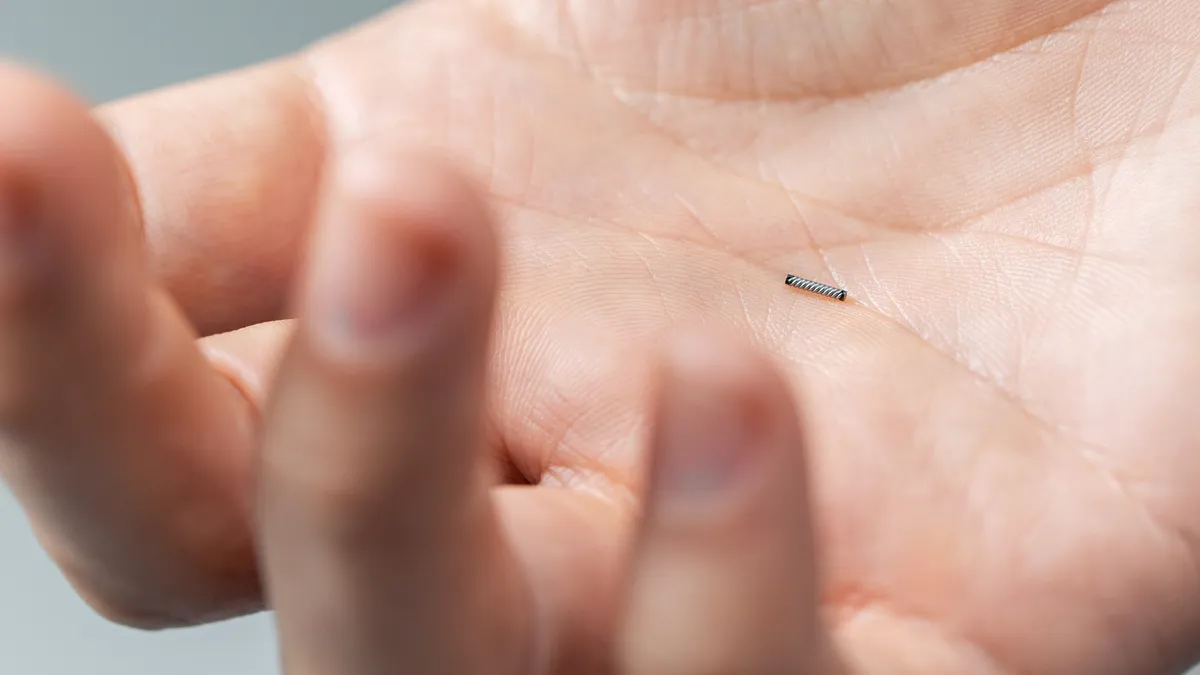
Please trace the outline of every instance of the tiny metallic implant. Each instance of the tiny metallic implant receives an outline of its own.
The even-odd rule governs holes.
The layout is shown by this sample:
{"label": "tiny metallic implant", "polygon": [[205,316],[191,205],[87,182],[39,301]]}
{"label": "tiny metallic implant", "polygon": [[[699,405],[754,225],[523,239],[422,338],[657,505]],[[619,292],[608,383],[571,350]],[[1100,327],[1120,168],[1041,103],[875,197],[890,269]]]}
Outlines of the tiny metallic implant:
{"label": "tiny metallic implant", "polygon": [[845,290],[806,279],[788,273],[785,280],[786,284],[792,287],[831,298],[840,301],[845,301],[847,297],[847,291]]}

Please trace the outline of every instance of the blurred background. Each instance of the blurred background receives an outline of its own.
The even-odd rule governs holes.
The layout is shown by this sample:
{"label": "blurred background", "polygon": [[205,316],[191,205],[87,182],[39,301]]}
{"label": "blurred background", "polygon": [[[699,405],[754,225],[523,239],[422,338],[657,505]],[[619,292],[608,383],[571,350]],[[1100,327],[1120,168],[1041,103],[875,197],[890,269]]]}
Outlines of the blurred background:
{"label": "blurred background", "polygon": [[[96,103],[281,55],[397,4],[392,0],[0,0],[0,55],[51,72]],[[11,496],[0,485],[0,675],[278,675],[269,620],[264,616],[199,629],[149,634],[113,627],[93,615],[77,598],[37,546]]]}
{"label": "blurred background", "polygon": [[[0,0],[0,54],[56,75],[96,103],[266,59],[292,51],[327,34],[349,26],[396,4],[393,0]],[[260,616],[203,628],[150,634],[115,627],[94,616],[76,597],[38,547],[12,497],[0,485],[0,675],[277,675],[278,667],[273,653],[274,639],[268,617]]]}
{"label": "blurred background", "polygon": [[99,102],[259,61],[294,50],[331,32],[351,25],[399,3],[391,0],[0,0],[0,53],[58,75],[89,99]]}

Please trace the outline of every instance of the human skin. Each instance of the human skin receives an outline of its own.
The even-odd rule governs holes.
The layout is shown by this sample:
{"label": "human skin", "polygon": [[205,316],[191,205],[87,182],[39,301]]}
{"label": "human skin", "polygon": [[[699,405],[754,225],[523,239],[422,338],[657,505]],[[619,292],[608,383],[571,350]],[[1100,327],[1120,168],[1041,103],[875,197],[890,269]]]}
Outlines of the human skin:
{"label": "human skin", "polygon": [[[7,302],[10,330],[0,347],[5,383],[2,420],[12,440],[0,461],[46,545],[85,597],[110,618],[142,626],[188,623],[256,610],[262,603],[251,516],[258,459],[258,419],[289,324],[272,323],[203,343],[219,374],[191,346],[191,339],[287,317],[309,225],[346,198],[335,179],[345,157],[411,148],[450,156],[486,193],[504,251],[489,374],[485,449],[509,481],[531,486],[496,490],[495,509],[523,574],[553,622],[561,672],[602,671],[613,601],[642,487],[656,347],[671,326],[718,326],[769,355],[803,405],[825,625],[847,660],[867,672],[1174,673],[1194,660],[1200,639],[1194,401],[1200,388],[1199,124],[1200,5],[1185,1],[1028,0],[865,2],[476,2],[435,0],[413,4],[281,62],[105,107],[92,124],[80,104],[28,74],[10,70],[0,80],[3,100],[24,102],[0,117],[0,177],[51,196],[74,256],[55,269],[83,289],[48,303]],[[852,301],[841,305],[789,291],[781,281],[788,271],[847,287]],[[315,487],[307,498],[335,513],[354,486]]]}

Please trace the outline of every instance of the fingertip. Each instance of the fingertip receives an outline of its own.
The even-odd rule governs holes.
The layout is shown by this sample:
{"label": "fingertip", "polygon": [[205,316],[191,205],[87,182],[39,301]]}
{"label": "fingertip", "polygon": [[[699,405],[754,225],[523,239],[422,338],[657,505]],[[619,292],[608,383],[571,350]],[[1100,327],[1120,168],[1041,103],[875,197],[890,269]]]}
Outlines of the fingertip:
{"label": "fingertip", "polygon": [[745,341],[718,331],[695,329],[678,332],[668,340],[662,359],[662,382],[664,386],[675,385],[686,388],[707,388],[721,391],[732,401],[736,401],[764,419],[773,413],[777,416],[794,410],[793,396],[775,364],[765,355],[752,348]]}
{"label": "fingertip", "polygon": [[[53,115],[66,114],[70,115],[79,110],[86,110],[87,104],[78,96],[52,79],[36,71],[11,61],[0,61],[0,91],[8,104],[5,108],[6,113],[25,111],[27,114],[38,113]],[[0,124],[0,129],[6,128]]]}
{"label": "fingertip", "polygon": [[829,672],[827,644],[817,609],[818,587],[802,433],[788,386],[771,362],[737,339],[698,331],[677,336],[667,344],[651,451],[651,471],[646,509],[637,546],[619,646],[622,671],[632,674],[670,672]]}
{"label": "fingertip", "polygon": [[0,166],[7,171],[20,170],[48,174],[51,169],[68,170],[74,163],[93,160],[97,154],[109,159],[116,147],[98,122],[91,115],[88,104],[62,85],[39,73],[11,63],[0,62],[0,99],[6,103],[0,114]]}
{"label": "fingertip", "polygon": [[745,518],[745,507],[755,510],[780,500],[771,477],[786,474],[803,479],[803,440],[792,395],[773,363],[739,340],[711,332],[691,331],[672,337],[663,353],[651,454],[649,503],[660,519],[676,512],[673,506],[707,515],[701,519],[734,520]]}
{"label": "fingertip", "polygon": [[469,252],[475,251],[482,262],[491,258],[494,235],[491,215],[480,188],[448,157],[425,150],[386,146],[361,146],[350,150],[342,156],[336,169],[336,197],[375,221],[400,225],[406,229],[433,238],[440,238]]}
{"label": "fingertip", "polygon": [[70,229],[70,240],[85,251],[111,240],[113,229],[129,233],[137,231],[138,212],[133,186],[123,159],[109,135],[92,115],[87,104],[63,86],[40,74],[12,63],[0,63],[0,99],[6,103],[0,114],[0,201],[6,202],[7,215],[10,219]]}
{"label": "fingertip", "polygon": [[[146,315],[144,262],[140,244],[140,222],[135,191],[123,159],[109,135],[92,116],[85,103],[52,79],[12,63],[0,63],[0,147],[0,313],[6,326],[0,349],[29,349],[46,337],[31,337],[54,326],[60,329],[77,312],[109,312],[109,324],[140,331]],[[25,335],[31,342],[18,347],[19,335]]]}
{"label": "fingertip", "polygon": [[445,160],[423,154],[374,149],[353,150],[339,163],[313,248],[306,308],[310,328],[334,353],[379,356],[428,347],[431,336],[487,338],[495,287],[495,253],[490,218],[478,190]]}

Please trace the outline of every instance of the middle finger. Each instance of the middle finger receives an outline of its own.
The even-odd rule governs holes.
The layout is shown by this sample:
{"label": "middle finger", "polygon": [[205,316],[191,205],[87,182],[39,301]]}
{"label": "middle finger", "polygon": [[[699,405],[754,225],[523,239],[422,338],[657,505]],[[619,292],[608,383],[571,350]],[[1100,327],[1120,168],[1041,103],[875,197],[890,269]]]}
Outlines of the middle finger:
{"label": "middle finger", "polygon": [[526,582],[500,530],[489,498],[481,429],[484,376],[496,274],[491,230],[481,200],[453,173],[433,162],[393,157],[366,150],[346,158],[337,169],[317,231],[310,273],[302,294],[300,328],[280,368],[274,398],[267,410],[260,491],[261,544],[269,599],[277,611],[285,670],[290,674],[372,675],[386,673],[524,673],[529,657],[531,603]]}

